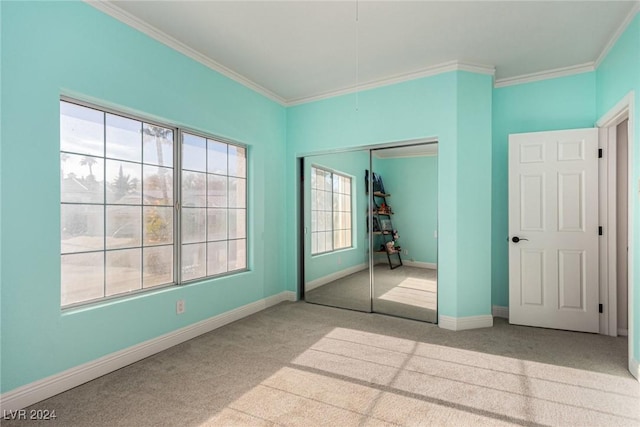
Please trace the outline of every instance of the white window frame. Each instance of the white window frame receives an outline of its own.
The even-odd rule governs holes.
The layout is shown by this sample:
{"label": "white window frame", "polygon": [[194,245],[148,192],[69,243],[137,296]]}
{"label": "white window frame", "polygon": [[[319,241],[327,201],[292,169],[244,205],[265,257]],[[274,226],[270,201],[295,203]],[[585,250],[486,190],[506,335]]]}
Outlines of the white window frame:
{"label": "white window frame", "polygon": [[[245,156],[245,176],[231,175],[229,171],[229,156],[227,153],[227,173],[204,172],[208,175],[223,176],[227,178],[240,179],[245,180],[245,195],[243,203],[244,207],[234,207],[226,206],[227,216],[227,239],[211,240],[207,239],[202,243],[206,244],[225,241],[227,244],[227,264],[230,252],[229,247],[230,242],[244,241],[245,264],[244,268],[238,268],[219,273],[212,274],[208,274],[208,267],[206,266],[207,275],[191,279],[186,279],[182,277],[182,268],[179,269],[180,273],[180,284],[197,282],[205,279],[236,274],[248,270],[248,242],[249,238],[248,234],[249,230],[248,222],[249,218],[248,199],[249,176],[248,159],[248,147],[227,139],[183,128],[179,132],[179,136],[181,147],[184,145],[184,136],[188,135],[200,138],[204,138],[207,142],[211,142],[227,145],[227,148],[234,147],[244,150]],[[229,238],[228,234],[230,229],[229,218],[229,212],[233,210],[238,211],[244,211],[245,215],[244,228],[241,235],[245,237],[235,238]],[[178,225],[180,238],[179,247],[179,257],[178,261],[181,266],[183,258],[182,253],[185,245],[199,244],[197,243],[184,243],[182,237],[183,233],[182,226],[182,214],[185,209],[190,209],[191,207],[183,206],[182,199],[182,183],[181,181],[179,206],[180,216],[180,221]],[[185,170],[182,159],[182,150],[180,150],[180,181]],[[230,186],[227,182],[227,199],[229,196],[229,190]],[[187,168],[186,172],[197,172]],[[209,220],[207,214],[206,219],[206,227]],[[207,203],[206,210],[210,208]],[[207,191],[208,189],[208,179],[207,181]]]}
{"label": "white window frame", "polygon": [[[154,291],[163,288],[201,282],[209,279],[238,274],[249,270],[249,182],[249,149],[246,145],[210,134],[200,132],[151,119],[135,114],[117,110],[92,103],[61,95],[59,101],[99,111],[105,115],[109,114],[172,130],[173,136],[173,161],[171,165],[173,173],[173,196],[171,206],[173,210],[173,220],[172,227],[173,239],[172,243],[160,246],[172,246],[173,257],[172,270],[173,268],[172,281],[168,283],[107,296],[106,261],[103,265],[104,277],[104,287],[103,296],[65,304],[61,301],[61,306],[63,310],[99,303],[106,301]],[[183,281],[181,268],[182,236],[181,230],[182,208],[181,204],[182,190],[182,145],[184,134],[194,135],[244,150],[245,185],[244,200],[245,222],[244,241],[245,262],[244,267],[217,274],[207,275],[193,279]],[[109,205],[106,198],[106,178],[103,184],[104,197],[102,203],[89,202],[80,204],[100,206],[104,209],[103,216],[104,231],[103,236],[107,237],[106,222],[106,210]],[[103,253],[106,259],[107,252],[116,250],[103,245],[101,250],[82,251],[73,253]],[[140,205],[134,204],[129,206],[138,206],[144,210],[144,200],[141,183]],[[115,160],[139,164],[142,169],[145,164],[143,158],[138,162],[120,159]],[[60,191],[60,209],[71,203],[62,201],[63,187]],[[151,246],[144,246],[142,238],[144,233],[141,229],[140,249]],[[112,159],[106,156],[106,147],[102,157],[105,162]],[[59,154],[75,154],[64,150],[60,147]],[[144,262],[140,261],[141,276],[144,270]],[[69,253],[63,253],[61,247],[60,260],[62,267],[62,256]],[[61,281],[60,290],[62,294],[63,285],[61,273]],[[227,243],[227,258],[229,255],[229,247]],[[63,113],[59,110],[59,121]],[[145,226],[143,220],[141,227]],[[103,138],[103,144],[107,143]]]}

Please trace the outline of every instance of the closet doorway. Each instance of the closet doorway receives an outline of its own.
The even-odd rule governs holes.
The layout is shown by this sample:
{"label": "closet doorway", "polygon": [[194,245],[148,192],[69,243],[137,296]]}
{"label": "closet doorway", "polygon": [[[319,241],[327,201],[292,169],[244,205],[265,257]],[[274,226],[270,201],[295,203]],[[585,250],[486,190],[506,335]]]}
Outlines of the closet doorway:
{"label": "closet doorway", "polygon": [[334,153],[306,156],[302,161],[302,192],[301,215],[304,226],[301,245],[303,256],[301,294],[306,302],[367,312],[374,312],[433,323],[437,323],[437,225],[438,199],[437,142],[422,142]]}

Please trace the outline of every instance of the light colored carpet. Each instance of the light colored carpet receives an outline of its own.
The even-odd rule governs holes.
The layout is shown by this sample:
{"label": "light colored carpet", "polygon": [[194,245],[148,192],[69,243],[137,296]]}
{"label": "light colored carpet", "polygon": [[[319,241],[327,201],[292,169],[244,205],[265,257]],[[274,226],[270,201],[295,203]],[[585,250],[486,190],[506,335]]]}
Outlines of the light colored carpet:
{"label": "light colored carpet", "polygon": [[[391,270],[386,263],[374,266],[374,290],[373,311],[375,312],[434,323],[437,321],[437,270],[404,266]],[[305,293],[306,301],[334,307],[338,307],[367,312],[371,310],[369,278],[369,270],[364,270],[326,284]]]}
{"label": "light colored carpet", "polygon": [[[640,422],[640,385],[626,370],[627,339],[623,338],[514,326],[498,318],[493,328],[453,332],[425,323],[298,302],[284,303],[204,335],[40,403],[29,408],[56,410],[58,419],[45,425],[78,426],[275,426],[402,426],[435,425],[467,426],[490,425],[575,426],[638,426]],[[24,425],[28,423],[3,422],[3,426]]]}
{"label": "light colored carpet", "polygon": [[437,270],[404,266],[392,270],[385,266],[374,266],[374,288],[373,311],[391,315],[434,323],[437,321]]}

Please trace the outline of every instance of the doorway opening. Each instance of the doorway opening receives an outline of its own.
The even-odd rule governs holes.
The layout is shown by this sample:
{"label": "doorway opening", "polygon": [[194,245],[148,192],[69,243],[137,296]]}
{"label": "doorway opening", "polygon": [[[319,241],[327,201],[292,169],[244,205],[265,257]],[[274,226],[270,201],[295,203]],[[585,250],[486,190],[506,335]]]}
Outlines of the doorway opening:
{"label": "doorway opening", "polygon": [[633,180],[634,170],[632,149],[633,145],[634,95],[632,91],[598,121],[600,136],[600,147],[603,151],[600,175],[600,203],[599,210],[603,231],[600,246],[600,301],[603,308],[600,320],[600,333],[612,336],[628,336],[628,369],[638,379],[638,362],[633,358],[634,340],[633,327],[634,323],[633,286],[633,264],[629,261],[633,259],[632,229],[633,207],[633,197],[637,197]]}

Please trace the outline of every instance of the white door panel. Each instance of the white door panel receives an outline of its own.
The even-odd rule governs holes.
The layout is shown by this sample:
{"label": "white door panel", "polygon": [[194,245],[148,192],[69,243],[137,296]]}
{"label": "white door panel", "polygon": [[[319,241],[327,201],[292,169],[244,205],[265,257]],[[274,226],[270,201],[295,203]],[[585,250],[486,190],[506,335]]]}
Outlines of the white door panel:
{"label": "white door panel", "polygon": [[544,302],[544,267],[545,255],[543,250],[535,249],[520,249],[521,270],[520,282],[521,295],[520,304],[524,306],[542,306]]}
{"label": "white door panel", "polygon": [[[509,135],[509,234],[510,294],[509,311],[510,323],[591,332],[599,332],[598,300],[598,129],[573,130]],[[524,239],[516,243],[511,240],[514,236]]]}
{"label": "white door panel", "polygon": [[534,175],[521,175],[520,180],[521,196],[520,223],[522,231],[543,231],[544,229],[544,188],[544,174],[536,174]]}

